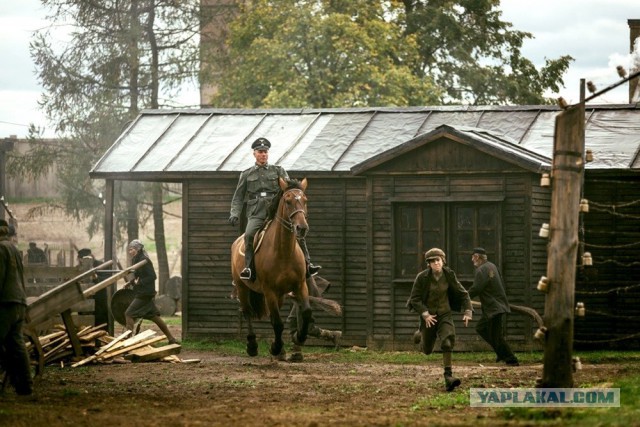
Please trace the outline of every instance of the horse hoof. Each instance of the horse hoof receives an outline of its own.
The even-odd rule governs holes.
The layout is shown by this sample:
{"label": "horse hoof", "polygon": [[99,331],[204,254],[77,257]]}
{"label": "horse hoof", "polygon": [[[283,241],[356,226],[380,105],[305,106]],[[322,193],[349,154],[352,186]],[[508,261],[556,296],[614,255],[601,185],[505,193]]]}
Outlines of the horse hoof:
{"label": "horse hoof", "polygon": [[292,362],[294,363],[298,362],[302,362],[304,358],[302,353],[300,352],[296,352],[289,355],[289,357],[287,359],[288,362]]}
{"label": "horse hoof", "polygon": [[258,355],[258,353],[257,349],[251,349],[247,348],[247,354],[252,357],[254,357]]}

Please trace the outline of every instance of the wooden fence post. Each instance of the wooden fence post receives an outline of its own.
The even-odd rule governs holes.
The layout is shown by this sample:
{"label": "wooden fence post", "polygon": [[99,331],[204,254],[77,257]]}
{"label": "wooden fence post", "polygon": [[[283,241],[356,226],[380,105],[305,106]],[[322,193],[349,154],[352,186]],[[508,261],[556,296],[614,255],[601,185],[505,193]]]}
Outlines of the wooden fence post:
{"label": "wooden fence post", "polygon": [[573,339],[575,276],[578,245],[579,205],[581,194],[582,177],[584,172],[584,126],[585,122],[584,103],[580,103],[562,112],[556,117],[552,175],[553,180],[547,270],[547,276],[549,280],[548,292],[545,301],[544,323],[546,327],[543,376],[541,386],[551,388],[573,387],[572,355]]}

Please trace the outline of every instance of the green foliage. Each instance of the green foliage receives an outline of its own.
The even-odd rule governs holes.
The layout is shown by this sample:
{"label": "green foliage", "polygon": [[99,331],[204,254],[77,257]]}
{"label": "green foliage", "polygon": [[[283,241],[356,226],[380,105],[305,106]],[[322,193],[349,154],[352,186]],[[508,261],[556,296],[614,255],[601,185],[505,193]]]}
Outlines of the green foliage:
{"label": "green foliage", "polygon": [[313,1],[277,2],[258,0],[247,6],[232,25],[228,43],[228,54],[214,59],[220,64],[224,77],[219,83],[220,92],[214,103],[218,106],[241,107],[335,107],[413,105],[435,103],[441,94],[429,77],[415,75],[411,70],[419,65],[419,58],[415,39],[404,35],[401,27],[386,17],[403,13],[393,3],[387,4],[360,0],[348,2]]}
{"label": "green foliage", "polygon": [[222,107],[311,107],[404,106],[446,104],[539,104],[551,102],[544,97],[545,91],[557,91],[572,58],[568,56],[548,60],[539,70],[521,52],[523,41],[532,37],[530,33],[513,30],[510,23],[502,21],[499,0],[427,1],[423,0],[383,1],[355,0],[349,2],[325,0],[278,2],[266,0],[252,0],[241,3],[244,7],[231,25],[226,48],[206,60],[217,65],[220,74],[218,95],[212,100],[214,105]]}
{"label": "green foliage", "polygon": [[[39,105],[54,124],[58,137],[55,141],[42,141],[40,129],[30,128],[31,150],[23,156],[11,155],[7,169],[13,176],[39,177],[55,164],[57,168],[63,207],[68,214],[77,219],[90,219],[88,231],[91,236],[101,229],[104,219],[103,200],[99,196],[104,190],[102,182],[89,180],[89,172],[98,160],[143,108],[156,108],[175,105],[172,101],[184,82],[195,81],[198,69],[199,0],[177,2],[170,0],[127,0],[116,2],[87,2],[83,0],[41,0],[49,12],[50,26],[35,32],[30,45],[30,52],[36,66],[38,78],[45,91]],[[116,189],[115,214],[117,230],[137,238],[138,220],[143,224],[150,215],[146,192],[149,186],[137,182],[120,184]]]}

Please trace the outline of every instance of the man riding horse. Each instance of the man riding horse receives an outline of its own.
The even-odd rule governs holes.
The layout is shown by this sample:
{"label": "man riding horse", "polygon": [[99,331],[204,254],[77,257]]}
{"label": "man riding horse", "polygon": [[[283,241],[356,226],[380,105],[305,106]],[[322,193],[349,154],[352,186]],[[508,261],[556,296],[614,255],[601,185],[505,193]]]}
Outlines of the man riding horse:
{"label": "man riding horse", "polygon": [[[247,222],[244,235],[245,245],[245,267],[240,274],[241,279],[255,281],[256,277],[254,262],[254,236],[262,226],[267,216],[268,207],[275,194],[280,190],[278,182],[280,177],[285,180],[290,179],[284,167],[268,164],[268,155],[271,144],[266,138],[260,137],[252,143],[253,154],[256,160],[255,164],[241,173],[231,204],[229,223],[233,226],[237,225],[245,201],[247,205],[246,212]],[[304,237],[298,237],[298,242],[304,253],[308,274],[314,274],[322,267],[311,264],[308,250]]]}

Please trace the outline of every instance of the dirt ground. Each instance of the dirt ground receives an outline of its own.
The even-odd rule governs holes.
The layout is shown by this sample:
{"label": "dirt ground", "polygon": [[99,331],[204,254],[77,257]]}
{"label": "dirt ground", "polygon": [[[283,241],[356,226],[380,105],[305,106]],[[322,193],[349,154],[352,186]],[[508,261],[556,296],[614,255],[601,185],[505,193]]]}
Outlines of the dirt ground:
{"label": "dirt ground", "polygon": [[[541,363],[524,363],[521,367],[509,368],[492,362],[492,354],[479,354],[477,362],[454,361],[454,373],[462,379],[462,387],[452,393],[444,392],[440,354],[425,357],[421,363],[344,362],[339,354],[362,349],[343,348],[332,353],[306,353],[304,363],[291,363],[272,360],[263,344],[257,357],[224,354],[218,351],[199,351],[183,348],[181,359],[199,359],[199,363],[188,364],[154,363],[125,363],[71,367],[47,366],[35,386],[35,399],[20,399],[10,390],[0,397],[0,426],[259,426],[412,426],[455,425],[531,425],[526,422],[508,420],[500,409],[470,408],[465,401],[471,387],[533,387],[542,370]],[[83,234],[69,235],[68,221],[22,220],[21,241],[58,242],[61,247],[72,238],[78,246],[101,247],[100,236],[89,239]],[[640,363],[621,364],[592,364],[583,359],[583,369],[575,374],[576,384],[605,385],[613,378],[620,378],[627,372],[638,372]],[[180,230],[178,219],[173,228]],[[152,235],[145,229],[144,236]]]}
{"label": "dirt ground", "polygon": [[[254,357],[225,354],[219,351],[182,350],[181,359],[199,359],[199,363],[179,364],[162,362],[89,365],[78,368],[47,366],[41,379],[36,383],[36,399],[21,399],[10,390],[0,397],[0,425],[16,426],[259,426],[404,426],[463,425],[532,425],[528,422],[508,420],[501,409],[470,408],[465,401],[471,387],[534,387],[535,379],[543,373],[541,363],[525,363],[518,367],[507,367],[492,362],[492,354],[479,352],[477,361],[456,362],[454,352],[454,373],[462,379],[462,386],[453,393],[444,392],[440,354],[425,357],[422,363],[345,362],[339,358],[341,352],[367,351],[359,348],[344,348],[328,353],[306,353],[304,362],[294,363],[271,360],[267,347],[261,344],[259,356]],[[607,387],[612,379],[638,370],[640,363],[620,364],[592,364],[583,359],[583,369],[575,374],[576,384]]]}

